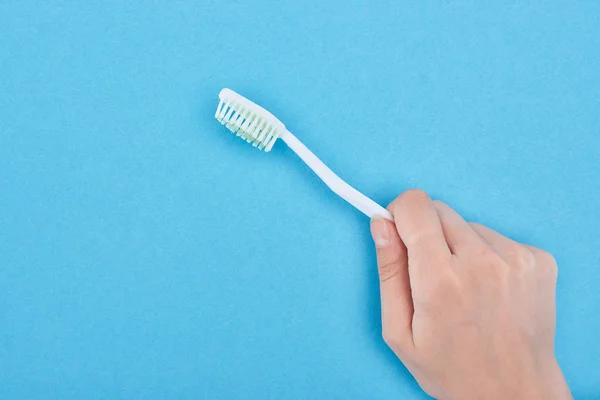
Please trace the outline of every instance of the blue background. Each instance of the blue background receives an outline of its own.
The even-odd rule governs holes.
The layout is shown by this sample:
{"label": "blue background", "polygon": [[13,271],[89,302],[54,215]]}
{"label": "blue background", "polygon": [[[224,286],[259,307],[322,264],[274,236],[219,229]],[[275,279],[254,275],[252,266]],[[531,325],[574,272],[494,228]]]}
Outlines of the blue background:
{"label": "blue background", "polygon": [[251,3],[224,1],[130,1],[42,2],[7,0],[0,2],[0,399],[82,398],[331,399],[427,399],[381,340],[377,276],[367,219],[334,195],[280,142],[266,155],[230,135],[213,117],[220,88],[230,87],[272,111],[317,154],[358,189],[385,205],[407,188],[420,187],[459,210],[467,219],[484,223],[516,239],[550,250],[559,261],[557,354],[576,398],[600,398],[600,289],[600,162],[600,3],[596,1],[555,1],[541,6],[519,2],[388,2],[265,1]]}

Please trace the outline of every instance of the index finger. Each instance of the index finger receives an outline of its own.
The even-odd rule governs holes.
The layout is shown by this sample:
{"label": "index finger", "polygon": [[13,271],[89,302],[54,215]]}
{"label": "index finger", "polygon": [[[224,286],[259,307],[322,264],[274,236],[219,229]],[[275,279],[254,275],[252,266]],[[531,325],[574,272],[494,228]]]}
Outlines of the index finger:
{"label": "index finger", "polygon": [[445,238],[440,220],[434,204],[428,195],[423,190],[409,190],[398,197],[391,206],[398,232],[407,249],[410,273],[417,269],[427,274],[436,274],[447,267],[447,262],[452,255]]}

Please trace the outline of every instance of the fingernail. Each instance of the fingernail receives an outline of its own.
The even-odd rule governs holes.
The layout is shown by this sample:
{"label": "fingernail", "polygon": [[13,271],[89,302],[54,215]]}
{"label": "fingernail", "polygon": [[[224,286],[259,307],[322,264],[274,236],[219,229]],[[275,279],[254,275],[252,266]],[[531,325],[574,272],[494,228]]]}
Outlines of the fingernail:
{"label": "fingernail", "polygon": [[387,246],[390,242],[390,236],[388,224],[384,218],[379,216],[375,216],[371,222],[371,231],[374,242],[376,247],[379,248]]}

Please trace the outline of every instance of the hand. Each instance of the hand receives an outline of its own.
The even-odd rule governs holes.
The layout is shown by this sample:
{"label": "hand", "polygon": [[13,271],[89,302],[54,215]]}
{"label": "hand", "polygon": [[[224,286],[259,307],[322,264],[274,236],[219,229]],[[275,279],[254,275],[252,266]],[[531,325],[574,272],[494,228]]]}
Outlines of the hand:
{"label": "hand", "polygon": [[423,191],[411,190],[398,197],[388,208],[395,218],[396,224],[382,218],[374,218],[371,223],[371,230],[376,245],[380,284],[383,338],[428,394],[439,399],[572,399],[570,392],[554,355],[556,262],[550,254],[534,247],[517,243],[484,226],[467,222],[451,208],[439,201],[432,201]]}

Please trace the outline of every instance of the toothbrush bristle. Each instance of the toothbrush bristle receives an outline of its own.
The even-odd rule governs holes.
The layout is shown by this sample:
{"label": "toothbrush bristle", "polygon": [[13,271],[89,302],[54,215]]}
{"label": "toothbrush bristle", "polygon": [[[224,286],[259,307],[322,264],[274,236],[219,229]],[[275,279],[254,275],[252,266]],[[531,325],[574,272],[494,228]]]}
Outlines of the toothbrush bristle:
{"label": "toothbrush bristle", "polygon": [[218,96],[220,100],[214,117],[232,132],[254,146],[266,152],[271,150],[275,142],[286,129],[283,123],[266,110],[249,100],[229,89],[223,89]]}

